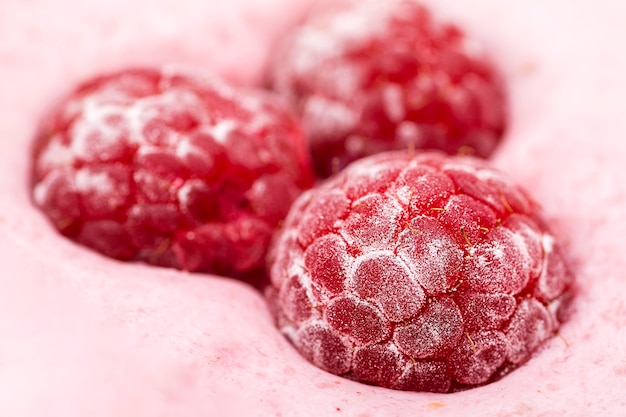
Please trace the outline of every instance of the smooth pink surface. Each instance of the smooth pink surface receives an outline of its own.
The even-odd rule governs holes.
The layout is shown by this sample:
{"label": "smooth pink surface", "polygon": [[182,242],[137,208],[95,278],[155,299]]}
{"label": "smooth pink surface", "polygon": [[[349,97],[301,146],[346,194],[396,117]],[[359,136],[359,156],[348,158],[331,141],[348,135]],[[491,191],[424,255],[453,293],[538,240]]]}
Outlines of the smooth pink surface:
{"label": "smooth pink surface", "polygon": [[232,416],[499,416],[624,415],[626,408],[626,225],[626,123],[623,116],[626,71],[624,6],[616,1],[529,0],[525,2],[490,0],[429,0],[437,14],[454,18],[487,47],[505,71],[511,89],[512,127],[494,162],[531,191],[568,242],[580,288],[573,317],[537,357],[501,381],[484,387],[454,394],[405,393],[367,386],[332,376],[304,362],[275,329],[262,297],[246,286],[227,279],[197,276],[141,265],[116,263],[60,238],[30,202],[27,175],[30,142],[42,113],[78,80],[98,72],[133,64],[175,63],[184,66],[203,67],[245,84],[259,83],[270,47],[284,29],[296,21],[312,0],[166,1],[121,1],[72,3],[68,0],[24,1],[6,0],[0,8],[0,416],[153,416],[157,415]]}

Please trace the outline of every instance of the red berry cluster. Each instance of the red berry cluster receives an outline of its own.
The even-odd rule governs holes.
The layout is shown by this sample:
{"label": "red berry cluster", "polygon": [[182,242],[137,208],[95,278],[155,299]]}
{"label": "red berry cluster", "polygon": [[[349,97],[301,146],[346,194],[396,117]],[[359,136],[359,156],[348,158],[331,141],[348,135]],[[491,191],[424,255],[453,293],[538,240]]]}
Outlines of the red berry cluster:
{"label": "red berry cluster", "polygon": [[44,126],[35,145],[34,198],[61,233],[108,256],[124,260],[135,260],[192,271],[204,271],[234,276],[246,276],[262,270],[268,243],[277,224],[282,220],[296,196],[312,185],[313,179],[305,143],[299,125],[289,112],[268,95],[234,90],[221,83],[165,71],[131,70],[96,78],[78,87]]}
{"label": "red berry cluster", "polygon": [[420,153],[414,156],[401,151],[376,155],[357,161],[319,187],[302,195],[295,203],[273,247],[269,298],[281,329],[307,359],[330,372],[390,388],[444,392],[454,388],[482,384],[499,377],[527,360],[540,344],[553,335],[559,324],[559,310],[572,281],[559,247],[545,225],[534,202],[507,178],[475,158],[446,156],[438,153]]}
{"label": "red berry cluster", "polygon": [[[79,86],[44,124],[34,146],[33,198],[61,233],[110,257],[240,278],[265,285],[264,264],[269,261],[270,282],[266,292],[279,327],[307,359],[327,371],[364,382],[402,390],[445,392],[491,382],[523,363],[560,326],[562,305],[570,295],[572,278],[559,245],[541,217],[538,207],[517,185],[476,158],[420,150],[431,147],[453,154],[468,150],[480,156],[490,155],[505,129],[505,96],[498,74],[456,26],[435,23],[426,9],[409,0],[337,3],[298,29],[274,62],[274,87],[291,101],[301,118],[308,145],[297,120],[268,93],[237,90],[224,84],[174,72],[147,69],[129,70],[96,78]],[[314,183],[309,151],[320,176],[336,175],[301,195]]]}
{"label": "red berry cluster", "polygon": [[505,96],[500,79],[477,45],[465,36],[456,26],[435,22],[426,9],[413,1],[390,0],[341,3],[314,17],[290,38],[275,66],[274,83],[276,89],[290,98],[302,117],[304,127],[309,139],[315,166],[320,175],[327,176],[338,171],[350,162],[362,157],[383,151],[410,147],[439,149],[451,154],[461,151],[474,153],[482,157],[489,155],[501,137],[505,126]]}

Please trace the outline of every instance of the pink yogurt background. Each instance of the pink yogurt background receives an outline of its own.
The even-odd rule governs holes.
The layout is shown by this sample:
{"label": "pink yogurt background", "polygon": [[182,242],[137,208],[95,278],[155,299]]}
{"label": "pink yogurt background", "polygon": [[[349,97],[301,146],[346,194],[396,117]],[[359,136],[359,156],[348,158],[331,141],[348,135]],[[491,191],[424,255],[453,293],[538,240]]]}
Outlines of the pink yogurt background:
{"label": "pink yogurt background", "polygon": [[626,416],[626,119],[624,114],[626,91],[626,8],[620,1],[546,0],[428,0],[436,16],[457,22],[491,54],[506,76],[511,96],[511,126],[492,162],[532,192],[564,239],[575,265],[579,288],[572,317],[536,357],[498,383],[454,394],[399,392],[360,384],[325,373],[304,361],[275,329],[262,297],[250,287],[231,280],[109,260],[59,237],[30,201],[28,178],[30,144],[40,118],[74,83],[97,73],[133,65],[174,64],[217,74],[244,85],[260,84],[274,43],[303,16],[313,0],[139,0],[135,1],[3,0],[0,4],[0,416],[261,416],[265,417],[330,416],[374,417],[379,416]]}

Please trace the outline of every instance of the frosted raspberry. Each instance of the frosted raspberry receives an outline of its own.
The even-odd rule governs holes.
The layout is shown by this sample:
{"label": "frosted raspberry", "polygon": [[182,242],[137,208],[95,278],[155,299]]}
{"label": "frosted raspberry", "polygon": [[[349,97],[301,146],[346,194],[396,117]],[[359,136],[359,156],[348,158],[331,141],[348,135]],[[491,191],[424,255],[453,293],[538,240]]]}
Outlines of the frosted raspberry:
{"label": "frosted raspberry", "polygon": [[301,132],[290,113],[271,97],[262,93],[238,91],[221,83],[166,71],[136,69],[99,77],[81,85],[64,101],[43,128],[35,143],[34,164],[34,199],[61,233],[106,255],[123,260],[135,260],[192,271],[205,271],[235,276],[251,275],[262,267],[268,243],[277,223],[282,220],[295,197],[312,184],[312,172]]}
{"label": "frosted raspberry", "polygon": [[537,204],[509,179],[480,160],[467,156],[450,156],[436,152],[423,152],[412,155],[401,150],[363,158],[297,199],[270,249],[271,285],[266,292],[279,327],[305,357],[322,369],[364,382],[402,390],[447,392],[492,382],[529,359],[540,346],[557,331],[563,316],[564,301],[571,297],[572,277],[559,245],[547,227]]}
{"label": "frosted raspberry", "polygon": [[315,15],[292,36],[275,59],[272,77],[275,88],[289,97],[302,116],[306,132],[310,140],[314,163],[319,174],[325,176],[338,171],[351,161],[380,151],[410,147],[437,149],[453,154],[461,151],[486,156],[494,149],[505,128],[505,96],[499,77],[476,43],[469,39],[455,26],[434,21],[426,9],[410,0],[365,1],[339,2]]}

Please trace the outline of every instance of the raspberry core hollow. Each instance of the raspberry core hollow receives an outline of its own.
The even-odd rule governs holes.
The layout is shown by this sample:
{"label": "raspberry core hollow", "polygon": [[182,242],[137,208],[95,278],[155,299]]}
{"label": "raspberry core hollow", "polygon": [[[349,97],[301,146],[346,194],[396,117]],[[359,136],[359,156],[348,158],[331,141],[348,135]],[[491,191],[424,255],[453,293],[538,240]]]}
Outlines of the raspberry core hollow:
{"label": "raspberry core hollow", "polygon": [[282,220],[294,198],[312,184],[312,172],[300,128],[288,110],[267,93],[235,90],[221,82],[165,70],[133,69],[95,78],[81,85],[64,101],[43,127],[35,145],[34,164],[34,199],[61,233],[110,257],[125,260],[139,260],[158,265],[256,279],[263,265],[268,243],[277,223]]}
{"label": "raspberry core hollow", "polygon": [[272,286],[266,291],[280,328],[305,358],[324,370],[365,382],[402,390],[445,392],[492,382],[523,363],[558,329],[563,301],[568,297],[572,279],[558,243],[548,230],[536,203],[502,174],[476,158],[428,152],[413,154],[397,151],[372,156],[356,162],[315,189],[305,192],[294,204],[270,251]]}

